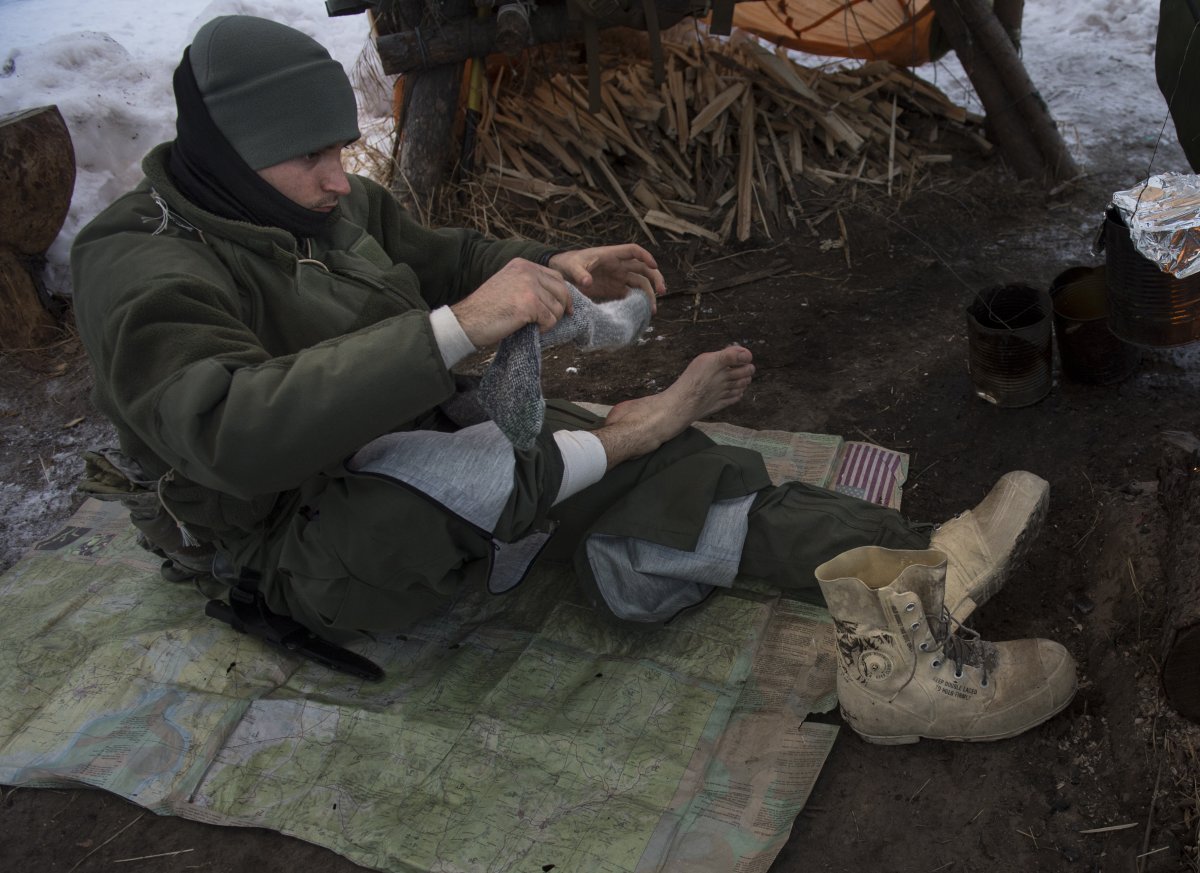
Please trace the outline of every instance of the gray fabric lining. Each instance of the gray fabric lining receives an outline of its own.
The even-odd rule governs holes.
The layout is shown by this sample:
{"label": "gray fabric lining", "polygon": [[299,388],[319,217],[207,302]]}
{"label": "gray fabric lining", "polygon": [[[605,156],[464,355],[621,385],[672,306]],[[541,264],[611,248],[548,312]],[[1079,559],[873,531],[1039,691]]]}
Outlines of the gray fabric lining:
{"label": "gray fabric lining", "polygon": [[524,578],[529,568],[551,536],[552,531],[536,531],[512,543],[505,543],[493,540],[495,550],[490,574],[488,580],[488,590],[493,594],[502,594],[517,586]]}
{"label": "gray fabric lining", "polygon": [[[512,493],[515,464],[512,445],[493,422],[485,422],[454,432],[416,431],[388,434],[371,442],[352,457],[347,465],[351,470],[383,476],[404,483],[425,494],[461,518],[489,532],[493,531]],[[487,583],[490,592],[498,594],[508,591],[520,583],[549,538],[550,531],[536,531],[515,542],[506,543],[493,539],[493,555]]]}
{"label": "gray fabric lining", "polygon": [[354,471],[381,475],[406,484],[427,495],[465,520],[489,532],[493,532],[513,491],[515,460],[512,445],[494,422],[485,422],[450,433],[431,431],[413,431],[387,434],[367,444],[350,459],[347,466]]}
{"label": "gray fabric lining", "polygon": [[694,550],[684,551],[638,539],[598,534],[591,535],[586,542],[587,558],[598,587],[611,611],[619,618],[647,622],[662,621],[703,600],[714,587],[731,587],[736,576],[748,527],[748,515],[755,494],[716,502],[710,509]]}

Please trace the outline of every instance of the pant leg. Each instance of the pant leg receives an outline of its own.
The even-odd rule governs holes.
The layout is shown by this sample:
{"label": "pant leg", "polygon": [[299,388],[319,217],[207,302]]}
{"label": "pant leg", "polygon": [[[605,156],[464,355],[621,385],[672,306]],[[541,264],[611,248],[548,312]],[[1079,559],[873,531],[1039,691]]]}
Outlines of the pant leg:
{"label": "pant leg", "polygon": [[271,610],[291,616],[322,637],[343,642],[367,633],[402,632],[433,612],[446,606],[465,585],[482,583],[493,547],[490,536],[411,490],[383,478],[352,476],[331,480],[278,531],[263,553],[263,593]]}
{"label": "pant leg", "polygon": [[[558,408],[532,450],[505,453],[504,463],[512,466],[512,490],[492,530],[483,530],[415,489],[382,476],[350,473],[340,477],[321,477],[306,483],[293,513],[258,543],[237,556],[238,563],[261,572],[263,593],[271,610],[293,617],[323,637],[339,641],[351,639],[363,632],[400,632],[451,601],[465,585],[479,585],[486,579],[495,539],[508,543],[547,526],[547,517],[562,480],[562,462],[552,432],[565,426],[582,429],[598,426],[599,419],[579,408],[564,405]],[[470,478],[477,471],[447,469],[448,475]]]}
{"label": "pant leg", "polygon": [[897,511],[847,495],[797,482],[761,490],[750,510],[748,532],[743,550],[740,573],[761,579],[786,590],[816,588],[814,571],[817,566],[843,552],[859,546],[874,545],[899,549],[926,549],[929,542],[929,526],[908,522]]}
{"label": "pant leg", "polygon": [[541,558],[574,561],[585,586],[595,582],[583,546],[589,535],[644,541],[682,552],[693,550],[715,503],[754,494],[740,570],[785,588],[812,586],[814,566],[843,550],[868,543],[922,549],[927,540],[892,511],[853,498],[795,483],[778,488],[770,487],[760,456],[746,450],[717,446],[700,432],[690,429],[652,453],[616,466],[602,480],[553,507],[563,470],[552,433],[560,429],[596,429],[601,420],[570,404],[551,404],[544,429],[532,451],[516,453],[513,491],[493,531],[483,531],[410,489],[389,481],[362,475],[330,480],[281,530],[263,554],[264,591],[271,609],[291,615],[328,639],[349,639],[361,631],[400,631],[446,603],[466,584],[479,584],[485,577],[494,538],[507,542],[552,525],[558,527]]}
{"label": "pant leg", "polygon": [[[653,563],[645,555],[631,556],[626,574],[661,577],[664,551],[679,550],[680,586],[696,582],[687,577],[690,554],[709,508],[718,501],[753,493],[738,572],[790,591],[818,593],[814,573],[816,566],[848,549],[868,544],[903,549],[925,549],[929,542],[929,526],[910,523],[894,510],[844,494],[798,482],[770,487],[761,458],[750,452],[719,447],[699,432],[691,429],[656,452],[616,467],[600,482],[556,508],[562,525],[546,554],[556,559],[572,556],[584,587],[607,589],[611,600],[612,585],[596,577],[597,561],[587,561],[588,537],[628,537],[666,548],[649,550]],[[622,572],[609,561],[604,565],[607,576]],[[653,610],[660,616],[670,610]]]}
{"label": "pant leg", "polygon": [[[643,483],[658,476],[686,458],[713,448],[715,443],[701,432],[691,428],[649,454],[623,462],[607,472],[601,480],[586,488],[551,509],[548,514],[556,526],[556,531],[543,555],[548,560],[570,561],[586,532],[617,504],[626,498]],[[543,437],[552,440],[553,432],[559,430],[594,430],[602,426],[603,420],[572,404],[551,401],[546,410],[546,424]],[[682,525],[681,515],[687,514],[688,496],[683,489],[689,483],[677,482],[673,488],[677,495],[677,508],[659,506],[656,511],[659,516],[671,515]],[[703,514],[691,513],[702,521]]]}

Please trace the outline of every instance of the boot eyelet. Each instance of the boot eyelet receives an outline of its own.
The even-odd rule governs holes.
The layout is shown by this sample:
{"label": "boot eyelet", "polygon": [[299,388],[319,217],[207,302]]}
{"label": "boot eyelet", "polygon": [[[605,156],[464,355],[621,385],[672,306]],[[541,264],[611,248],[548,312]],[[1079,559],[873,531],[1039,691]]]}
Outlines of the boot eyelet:
{"label": "boot eyelet", "polygon": [[928,651],[928,644],[924,642],[919,645],[919,649],[924,652],[924,651]]}
{"label": "boot eyelet", "polygon": [[910,603],[905,606],[905,611],[910,612],[912,612],[915,608],[915,603]]}
{"label": "boot eyelet", "polygon": [[961,670],[957,670],[954,674],[954,678],[957,679],[962,679],[964,674]]}
{"label": "boot eyelet", "polygon": [[931,662],[931,667],[934,669],[939,669],[941,665],[941,660],[936,659]]}
{"label": "boot eyelet", "polygon": [[911,629],[915,631],[919,628],[920,624],[920,622],[918,621],[911,624]]}
{"label": "boot eyelet", "polygon": [[984,688],[988,687],[989,685],[988,679],[985,677],[980,681],[980,685],[983,689]]}

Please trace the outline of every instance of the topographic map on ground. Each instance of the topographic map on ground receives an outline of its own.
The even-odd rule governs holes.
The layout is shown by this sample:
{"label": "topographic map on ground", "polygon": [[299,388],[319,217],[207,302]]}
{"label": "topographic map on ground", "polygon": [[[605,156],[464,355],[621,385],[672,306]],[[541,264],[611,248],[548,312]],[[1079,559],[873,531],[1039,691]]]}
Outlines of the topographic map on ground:
{"label": "topographic map on ground", "polygon": [[[450,610],[407,634],[353,645],[387,671],[382,682],[357,681],[295,658],[204,616],[204,599],[194,588],[162,581],[154,557],[137,546],[121,505],[89,500],[58,534],[39,544],[0,579],[0,634],[7,657],[0,660],[0,784],[99,787],[154,811],[215,823],[268,827],[329,848],[360,864],[387,871],[483,871],[556,867],[609,873],[765,871],[781,848],[835,739],[836,727],[804,720],[835,705],[832,628],[825,610],[752,585],[722,592],[662,627],[645,628],[608,620],[587,606],[567,568],[538,567],[518,589],[504,596],[467,592]],[[828,436],[757,432],[722,425],[706,428],[714,438],[763,450],[774,476],[799,479],[897,504],[907,465],[904,455]]]}

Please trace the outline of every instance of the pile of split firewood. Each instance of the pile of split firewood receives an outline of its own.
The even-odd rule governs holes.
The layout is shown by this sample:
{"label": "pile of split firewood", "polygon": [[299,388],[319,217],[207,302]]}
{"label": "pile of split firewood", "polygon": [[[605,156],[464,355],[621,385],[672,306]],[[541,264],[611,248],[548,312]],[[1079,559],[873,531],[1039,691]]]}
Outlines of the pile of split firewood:
{"label": "pile of split firewood", "polygon": [[991,149],[982,135],[982,119],[953,104],[935,87],[883,61],[829,71],[807,68],[749,38],[664,44],[664,82],[656,87],[650,62],[610,49],[603,59],[599,111],[590,113],[586,65],[538,74],[501,70],[493,79],[480,118],[471,184],[539,207],[546,227],[564,233],[615,212],[632,218],[652,243],[664,232],[671,238],[700,238],[718,243],[795,226],[835,203],[873,192],[903,199],[934,165],[952,161],[951,149]]}

